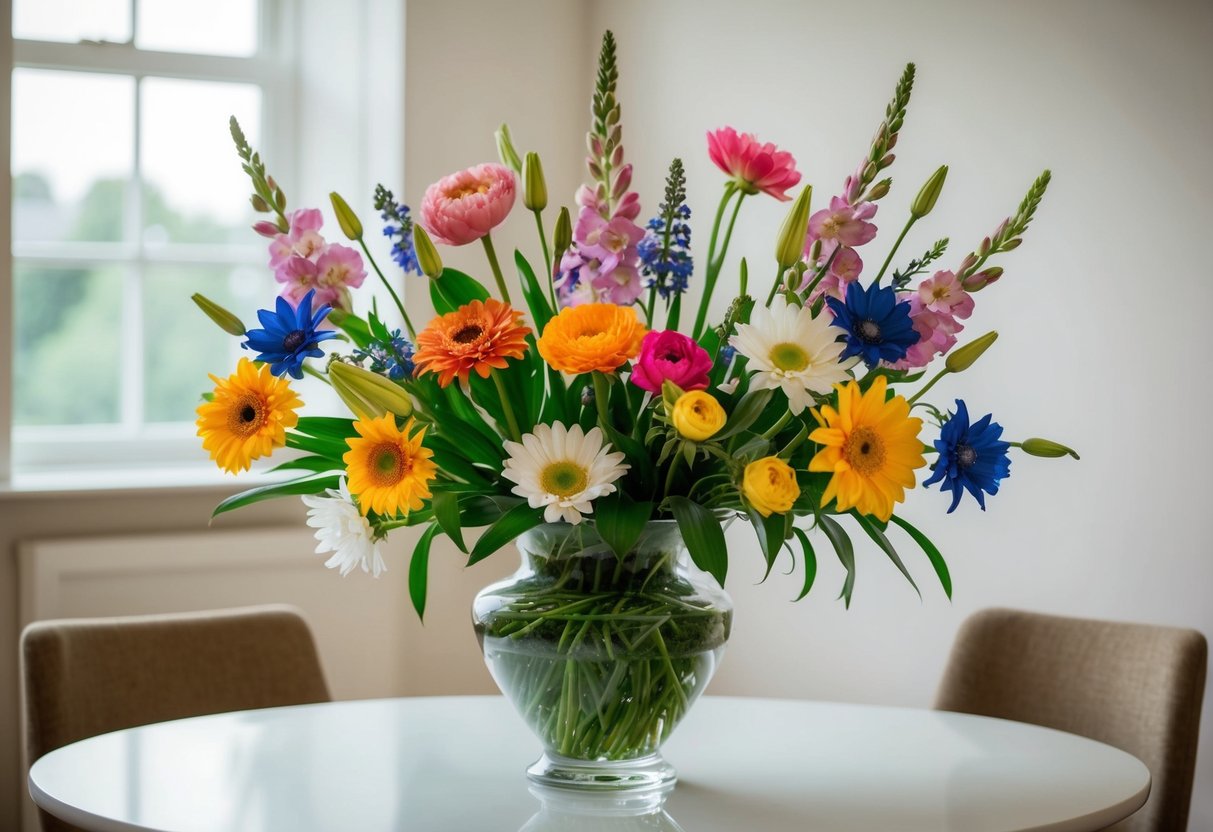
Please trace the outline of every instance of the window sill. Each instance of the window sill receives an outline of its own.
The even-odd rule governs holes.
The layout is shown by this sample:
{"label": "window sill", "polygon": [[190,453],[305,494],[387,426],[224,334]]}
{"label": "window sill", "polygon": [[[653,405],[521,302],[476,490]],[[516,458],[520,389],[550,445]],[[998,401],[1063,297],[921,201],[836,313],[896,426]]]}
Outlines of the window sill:
{"label": "window sill", "polygon": [[176,494],[199,493],[233,493],[259,486],[289,480],[303,473],[298,471],[269,472],[254,470],[234,477],[209,464],[195,465],[71,469],[55,468],[14,472],[10,480],[0,482],[0,500],[34,499],[47,497],[94,496],[138,496],[170,491]]}

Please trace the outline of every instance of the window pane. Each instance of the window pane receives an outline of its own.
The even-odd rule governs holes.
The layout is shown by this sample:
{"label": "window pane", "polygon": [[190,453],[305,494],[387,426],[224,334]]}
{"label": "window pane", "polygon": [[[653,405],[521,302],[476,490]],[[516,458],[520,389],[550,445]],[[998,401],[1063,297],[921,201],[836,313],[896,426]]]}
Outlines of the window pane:
{"label": "window pane", "polygon": [[127,43],[130,39],[130,0],[14,0],[12,24],[14,38],[67,42],[76,42],[80,40],[104,40]]}
{"label": "window pane", "polygon": [[229,117],[235,114],[252,145],[259,144],[261,92],[255,85],[157,78],[144,79],[142,89],[142,167],[147,197],[145,204],[144,242],[150,246],[165,242],[236,242],[246,244],[255,241],[248,227],[255,217],[247,200],[252,188],[243,172],[229,132]]}
{"label": "window pane", "polygon": [[239,56],[248,56],[257,52],[258,16],[258,0],[207,0],[203,2],[187,2],[183,0],[138,0],[135,45],[141,49]]}
{"label": "window pane", "polygon": [[124,196],[133,168],[134,82],[130,77],[17,68],[13,70],[12,154],[13,195],[13,236],[15,241],[117,241],[123,238]]}
{"label": "window pane", "polygon": [[144,314],[145,330],[144,366],[145,380],[145,419],[150,422],[193,422],[201,394],[212,389],[208,374],[226,377],[234,371],[238,358],[242,355],[252,358],[255,354],[239,348],[241,340],[222,331],[197,308],[190,298],[193,293],[199,292],[233,312],[249,327],[257,326],[256,310],[272,302],[274,294],[273,280],[263,267],[191,266],[185,267],[161,265],[145,270]]}
{"label": "window pane", "polygon": [[14,271],[14,290],[16,303],[14,385],[14,424],[19,425],[101,424],[120,421],[120,339],[122,266],[50,268],[17,262]]}

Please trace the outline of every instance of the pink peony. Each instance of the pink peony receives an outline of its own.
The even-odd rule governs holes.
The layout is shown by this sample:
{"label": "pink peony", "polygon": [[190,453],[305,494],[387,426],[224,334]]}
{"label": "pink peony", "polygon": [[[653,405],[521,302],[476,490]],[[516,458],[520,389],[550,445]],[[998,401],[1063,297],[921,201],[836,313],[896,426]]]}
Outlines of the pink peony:
{"label": "pink peony", "polygon": [[314,305],[328,304],[344,311],[352,310],[350,289],[360,287],[367,275],[360,255],[354,249],[338,244],[331,244],[322,250],[315,260],[300,256],[294,256],[275,272],[275,278],[284,285],[281,294],[295,307],[309,290],[315,289]]}
{"label": "pink peony", "polygon": [[971,315],[975,302],[952,271],[941,270],[922,282],[917,289],[917,296],[920,303],[924,308],[932,312],[957,318],[966,319]]}
{"label": "pink peony", "polygon": [[436,242],[453,246],[465,245],[483,237],[506,218],[514,204],[516,191],[515,175],[507,168],[497,163],[484,163],[444,177],[427,188],[420,209],[420,223]]}
{"label": "pink peony", "polygon": [[270,257],[270,267],[277,270],[293,257],[311,258],[325,246],[325,239],[318,233],[324,221],[320,209],[298,209],[289,215],[290,231],[286,234],[278,233],[274,235],[269,247]]}
{"label": "pink peony", "polygon": [[753,134],[745,133],[739,134],[734,128],[726,126],[707,134],[709,156],[719,169],[734,179],[745,193],[764,192],[782,201],[791,200],[786,191],[800,182],[801,176],[795,167],[795,160],[789,152],[779,150],[772,143],[760,144]]}
{"label": "pink peony", "polygon": [[663,382],[668,380],[684,390],[705,389],[709,383],[709,375],[713,362],[709,354],[692,339],[674,330],[654,330],[647,333],[642,340],[640,353],[633,366],[630,378],[635,385],[651,393],[660,394]]}
{"label": "pink peony", "polygon": [[836,196],[831,198],[830,207],[811,214],[806,242],[806,252],[816,240],[822,241],[822,256],[828,256],[839,244],[852,247],[864,244],[872,240],[876,235],[877,229],[875,225],[866,221],[875,215],[878,207],[872,203],[863,203],[853,206],[844,198]]}

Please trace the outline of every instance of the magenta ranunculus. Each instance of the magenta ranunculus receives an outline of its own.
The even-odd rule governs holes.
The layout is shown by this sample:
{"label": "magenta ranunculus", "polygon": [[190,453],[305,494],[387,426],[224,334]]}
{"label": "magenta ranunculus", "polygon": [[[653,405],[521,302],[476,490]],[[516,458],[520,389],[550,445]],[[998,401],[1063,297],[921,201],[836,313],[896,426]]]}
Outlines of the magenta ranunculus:
{"label": "magenta ranunculus", "polygon": [[660,394],[663,382],[668,380],[684,390],[697,390],[707,388],[713,362],[711,356],[691,338],[674,330],[654,330],[647,333],[642,340],[640,353],[632,368],[631,382],[642,389],[655,394]]}
{"label": "magenta ranunculus", "polygon": [[734,128],[727,126],[707,133],[709,156],[719,169],[731,177],[748,193],[764,192],[782,201],[791,200],[786,191],[797,184],[801,178],[791,153],[779,150],[773,143],[760,143],[753,134],[737,132]]}
{"label": "magenta ranunculus", "polygon": [[453,246],[465,245],[483,237],[506,218],[515,203],[516,187],[515,175],[507,168],[497,163],[484,163],[444,177],[427,188],[419,212],[421,224],[436,242]]}

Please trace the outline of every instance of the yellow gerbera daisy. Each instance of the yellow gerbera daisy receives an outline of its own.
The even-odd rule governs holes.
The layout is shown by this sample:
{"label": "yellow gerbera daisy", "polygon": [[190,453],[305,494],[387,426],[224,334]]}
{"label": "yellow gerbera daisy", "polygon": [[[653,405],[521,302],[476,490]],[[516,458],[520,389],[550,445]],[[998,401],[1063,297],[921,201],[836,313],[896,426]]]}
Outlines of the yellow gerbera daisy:
{"label": "yellow gerbera daisy", "polygon": [[821,499],[823,507],[836,498],[839,512],[853,508],[886,522],[892,516],[894,503],[904,501],[905,489],[915,486],[914,470],[925,465],[919,433],[923,420],[910,416],[910,407],[901,395],[886,401],[887,380],[882,376],[876,379],[865,395],[855,381],[836,386],[838,393],[838,409],[823,405],[820,411],[823,425],[810,434],[809,439],[825,447],[810,460],[809,471],[834,473]]}
{"label": "yellow gerbera daisy", "polygon": [[394,414],[388,413],[379,418],[358,420],[353,425],[359,436],[346,439],[351,450],[344,454],[343,459],[347,466],[348,487],[351,494],[356,495],[363,515],[372,510],[379,514],[393,516],[422,508],[423,500],[432,496],[427,484],[436,476],[436,465],[431,461],[432,451],[421,446],[425,428],[413,433],[414,421],[410,418],[403,430],[397,429]]}
{"label": "yellow gerbera daisy", "polygon": [[246,358],[241,358],[235,373],[226,379],[210,376],[216,385],[212,400],[197,407],[197,435],[203,438],[203,447],[223,470],[232,473],[248,469],[252,460],[271,454],[274,448],[285,445],[285,429],[299,423],[295,410],[304,404],[291,388],[287,379],[273,376],[266,364],[257,365]]}
{"label": "yellow gerbera daisy", "polygon": [[593,303],[565,308],[547,323],[537,343],[538,350],[546,362],[555,369],[574,375],[595,371],[610,373],[638,354],[646,329],[633,308],[606,303]]}

